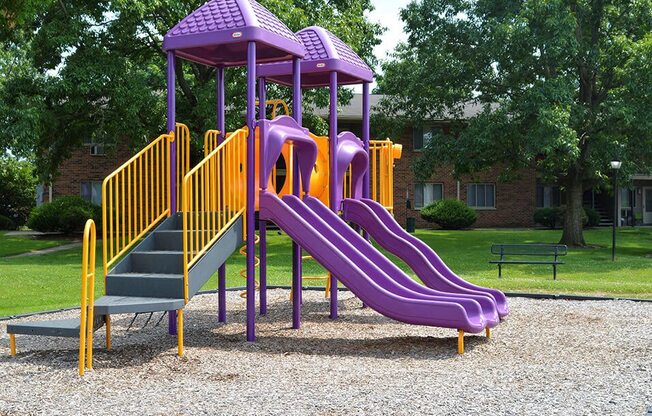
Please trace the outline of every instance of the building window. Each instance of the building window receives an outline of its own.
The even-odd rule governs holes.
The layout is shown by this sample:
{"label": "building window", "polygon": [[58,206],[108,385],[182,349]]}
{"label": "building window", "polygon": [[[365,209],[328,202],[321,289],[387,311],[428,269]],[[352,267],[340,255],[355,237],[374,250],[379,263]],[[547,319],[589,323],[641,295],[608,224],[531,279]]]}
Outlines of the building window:
{"label": "building window", "polygon": [[467,184],[467,206],[474,208],[495,208],[495,184],[475,183]]}
{"label": "building window", "polygon": [[413,150],[421,150],[429,144],[435,136],[442,134],[444,132],[440,126],[427,125],[423,126],[415,126],[413,129]]}
{"label": "building window", "polygon": [[559,207],[561,204],[561,191],[559,186],[549,186],[541,184],[536,184],[536,208],[542,208]]}
{"label": "building window", "polygon": [[87,182],[81,182],[81,197],[86,200],[91,202],[97,205],[101,205],[102,201],[101,198],[102,182],[98,181],[89,181]]}
{"label": "building window", "polygon": [[420,209],[431,204],[432,203],[443,199],[443,184],[439,183],[425,183],[421,184],[416,184],[415,186],[414,209]]}

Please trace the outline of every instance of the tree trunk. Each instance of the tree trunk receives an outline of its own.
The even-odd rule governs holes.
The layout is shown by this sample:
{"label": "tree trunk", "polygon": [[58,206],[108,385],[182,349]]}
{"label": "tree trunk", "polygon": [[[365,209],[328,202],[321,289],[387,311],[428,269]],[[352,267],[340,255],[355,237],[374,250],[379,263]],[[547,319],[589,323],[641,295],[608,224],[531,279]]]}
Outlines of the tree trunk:
{"label": "tree trunk", "polygon": [[582,181],[576,177],[568,180],[567,187],[567,198],[564,219],[563,233],[561,238],[560,243],[572,247],[582,247],[586,246],[583,234],[583,190]]}

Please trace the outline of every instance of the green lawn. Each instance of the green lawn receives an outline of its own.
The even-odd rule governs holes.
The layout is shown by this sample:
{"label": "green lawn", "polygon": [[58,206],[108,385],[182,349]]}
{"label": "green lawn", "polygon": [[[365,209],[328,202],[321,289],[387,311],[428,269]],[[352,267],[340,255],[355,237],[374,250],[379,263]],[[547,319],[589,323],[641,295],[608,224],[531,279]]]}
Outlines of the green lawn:
{"label": "green lawn", "polygon": [[[442,231],[419,230],[416,235],[435,249],[453,270],[463,277],[475,283],[512,291],[601,295],[610,296],[652,298],[652,250],[652,229],[623,229],[618,231],[618,257],[615,263],[611,262],[610,251],[611,229],[587,230],[585,239],[597,248],[572,250],[565,259],[566,265],[560,266],[557,281],[553,281],[551,266],[508,265],[503,268],[503,279],[498,279],[496,266],[487,263],[491,258],[489,248],[492,243],[550,243],[559,240],[560,231],[536,230],[498,230]],[[37,257],[0,258],[0,316],[77,305],[79,301],[81,249],[74,249]],[[291,244],[287,237],[272,231],[268,235],[268,284],[273,285],[289,285],[291,277]],[[245,283],[238,273],[244,265],[244,257],[236,253],[228,260],[227,273],[229,286],[241,286]],[[304,261],[304,276],[324,274],[322,269],[312,261]],[[97,287],[101,289],[101,247],[98,247]],[[204,288],[216,288],[216,279],[214,275]],[[0,235],[0,247],[5,248],[8,237]],[[403,269],[411,273],[402,262],[398,262]]]}
{"label": "green lawn", "polygon": [[0,231],[0,257],[10,256],[53,247],[68,243],[71,241],[58,237],[53,238],[17,236],[8,236],[6,231]]}

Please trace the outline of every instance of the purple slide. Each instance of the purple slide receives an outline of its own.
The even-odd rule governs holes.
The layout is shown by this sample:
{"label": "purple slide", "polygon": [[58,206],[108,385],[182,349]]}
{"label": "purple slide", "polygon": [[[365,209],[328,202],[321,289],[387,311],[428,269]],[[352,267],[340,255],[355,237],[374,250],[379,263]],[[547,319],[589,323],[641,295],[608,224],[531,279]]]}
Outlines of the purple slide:
{"label": "purple slide", "polygon": [[355,200],[347,198],[343,203],[343,210],[345,219],[359,225],[364,229],[384,248],[406,262],[423,282],[428,287],[445,292],[464,294],[484,294],[492,296],[497,307],[499,315],[503,317],[509,314],[509,309],[505,295],[499,290],[477,286],[466,281],[455,274],[429,246],[403,229],[383,206],[372,200],[368,199]]}
{"label": "purple slide", "polygon": [[281,200],[274,194],[266,192],[260,196],[260,218],[274,222],[324,267],[332,273],[358,297],[370,307],[388,317],[405,323],[460,329],[473,334],[498,324],[498,316],[492,298],[481,295],[442,294],[417,284],[396,267],[388,267],[389,260],[381,261],[384,256],[360,237],[349,239],[348,232],[351,228],[318,200],[310,197],[305,197],[310,206],[296,196],[288,195]]}

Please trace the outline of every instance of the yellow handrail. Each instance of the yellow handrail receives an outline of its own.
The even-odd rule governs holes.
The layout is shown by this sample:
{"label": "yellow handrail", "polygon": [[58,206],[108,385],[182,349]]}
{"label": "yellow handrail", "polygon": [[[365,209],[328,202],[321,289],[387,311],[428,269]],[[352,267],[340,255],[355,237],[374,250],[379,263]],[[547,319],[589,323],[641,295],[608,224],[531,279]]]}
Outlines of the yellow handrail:
{"label": "yellow handrail", "polygon": [[218,143],[218,139],[220,134],[219,130],[213,130],[207,130],[204,136],[204,147],[203,145],[204,153],[204,157],[206,157],[217,147]]}
{"label": "yellow handrail", "polygon": [[103,265],[104,275],[107,275],[109,267],[135,244],[162,219],[170,215],[170,146],[174,139],[174,135],[170,133],[161,135],[104,179],[102,186],[102,211]]}
{"label": "yellow handrail", "polygon": [[[176,201],[180,201],[182,184],[185,174],[190,170],[191,166],[190,156],[191,150],[191,139],[188,127],[182,123],[176,123],[175,141],[176,151],[176,170],[177,174],[176,179]],[[180,204],[177,204],[177,211],[180,211]]]}
{"label": "yellow handrail", "polygon": [[188,284],[188,274],[191,267],[211,246],[228,227],[246,210],[246,163],[247,129],[243,128],[231,133],[226,139],[185,175],[182,190],[183,233],[184,293],[185,303],[189,301]]}
{"label": "yellow handrail", "polygon": [[93,341],[94,319],[94,290],[96,250],[96,227],[93,219],[88,219],[85,225],[82,246],[81,296],[80,321],[80,327],[79,366],[79,374],[83,376],[86,368],[92,369],[92,355]]}
{"label": "yellow handrail", "polygon": [[[369,155],[370,193],[369,198],[383,205],[388,211],[393,212],[393,206],[394,160],[401,157],[401,145],[395,144],[389,139],[383,140],[371,140],[369,143]],[[350,166],[344,178],[344,194],[347,198],[351,197],[351,183]]]}

